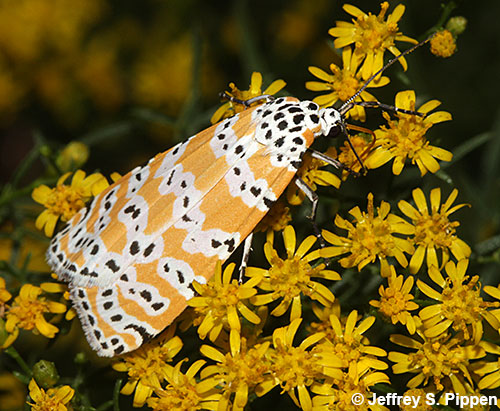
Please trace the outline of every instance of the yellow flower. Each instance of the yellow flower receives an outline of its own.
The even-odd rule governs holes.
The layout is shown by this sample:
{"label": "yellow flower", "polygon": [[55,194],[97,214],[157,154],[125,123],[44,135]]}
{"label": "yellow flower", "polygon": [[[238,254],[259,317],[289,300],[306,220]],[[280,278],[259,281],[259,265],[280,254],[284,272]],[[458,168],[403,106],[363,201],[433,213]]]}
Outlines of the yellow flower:
{"label": "yellow flower", "polygon": [[[312,411],[329,411],[333,410],[340,411],[368,410],[377,411],[388,411],[388,408],[373,402],[368,402],[373,395],[369,388],[374,385],[380,383],[390,384],[389,378],[383,373],[369,370],[360,375],[353,371],[346,373],[342,373],[342,377],[336,381],[334,385],[327,382],[320,386],[318,385],[311,388],[311,391],[317,395],[312,398]],[[361,405],[354,406],[352,401],[355,394],[364,398],[365,402]]]}
{"label": "yellow flower", "polygon": [[[313,158],[310,154],[306,152],[303,157],[301,165],[297,171],[297,176],[303,180],[313,191],[316,191],[317,185],[326,186],[332,186],[339,189],[341,181],[339,177],[329,171],[319,169],[328,165],[328,164],[319,159]],[[291,205],[298,205],[302,203],[305,197],[305,193],[297,185],[292,183],[288,187],[286,192],[287,200]],[[336,158],[336,152],[335,148],[331,147],[324,154],[332,158]]]}
{"label": "yellow flower", "polygon": [[[280,79],[273,82],[263,91],[261,90],[262,86],[262,75],[258,72],[252,72],[250,85],[248,90],[239,90],[234,83],[229,83],[230,92],[225,93],[239,100],[246,101],[252,98],[264,95],[273,95],[275,94],[286,86],[285,81]],[[237,102],[228,101],[220,106],[213,115],[211,119],[211,123],[214,124],[220,120],[234,115],[245,110],[248,106],[237,103]],[[251,105],[257,105],[262,103],[262,101],[258,101]]]}
{"label": "yellow flower", "polygon": [[[351,144],[346,139],[340,149],[340,154],[336,157],[338,161],[349,169],[342,170],[342,180],[345,180],[352,172],[352,171],[360,173],[363,165],[366,168],[365,160],[374,146],[375,141],[374,138],[367,137],[367,134],[356,134],[356,135],[349,137]],[[356,157],[356,153],[360,158]],[[361,162],[358,160],[361,159]]]}
{"label": "yellow flower", "polygon": [[452,160],[452,153],[439,147],[431,146],[425,136],[428,130],[435,124],[451,120],[451,113],[440,111],[427,114],[441,104],[438,100],[432,100],[415,109],[416,98],[413,89],[397,93],[395,100],[395,106],[406,110],[417,111],[426,115],[425,117],[411,114],[396,113],[398,120],[392,120],[388,113],[384,112],[382,114],[389,126],[383,126],[375,131],[376,139],[375,148],[368,157],[365,162],[368,168],[376,168],[394,159],[392,170],[393,174],[399,175],[404,167],[406,159],[410,159],[412,163],[417,165],[423,177],[429,171],[434,174],[441,168],[437,160],[448,161]]}
{"label": "yellow flower", "polygon": [[[316,348],[328,357],[332,357],[340,360],[343,369],[349,369],[349,372],[353,372],[357,375],[362,375],[369,369],[383,370],[388,368],[386,363],[375,358],[388,355],[383,349],[375,346],[371,346],[369,341],[363,334],[375,323],[375,317],[371,316],[364,319],[357,324],[359,319],[357,310],[353,310],[346,318],[341,318],[340,314],[331,314],[325,326],[319,328],[323,330],[325,337]],[[339,380],[343,378],[343,373],[338,366],[331,367],[325,363],[324,374],[332,378],[336,384]]]}
{"label": "yellow flower", "polygon": [[270,343],[266,342],[248,348],[245,338],[240,338],[239,332],[233,329],[230,333],[230,352],[224,354],[215,348],[207,345],[201,345],[200,352],[207,358],[214,360],[217,364],[205,367],[201,372],[202,383],[207,387],[220,386],[223,394],[219,400],[218,410],[228,410],[232,402],[232,411],[243,410],[248,400],[248,395],[253,392],[259,396],[262,396],[272,389],[277,383],[271,373],[271,364],[268,358]]}
{"label": "yellow flower", "polygon": [[410,353],[390,352],[388,356],[389,360],[395,363],[392,368],[395,374],[411,373],[417,375],[407,382],[408,388],[416,388],[422,385],[428,389],[434,387],[436,391],[441,391],[451,383],[455,392],[466,395],[465,383],[473,384],[470,374],[470,361],[486,356],[486,352],[480,345],[472,344],[462,346],[462,340],[451,336],[445,333],[436,338],[429,338],[425,336],[417,329],[422,341],[414,339],[401,335],[391,335],[390,341],[399,345],[415,351]]}
{"label": "yellow flower", "polygon": [[457,332],[462,332],[465,340],[469,341],[472,327],[472,337],[475,344],[479,343],[482,337],[483,332],[482,317],[490,322],[493,327],[498,330],[500,325],[497,319],[486,310],[491,307],[500,307],[500,302],[486,302],[480,296],[480,289],[479,276],[465,276],[469,260],[463,259],[456,263],[449,261],[445,267],[448,278],[444,279],[436,266],[431,266],[429,270],[429,277],[443,290],[439,293],[420,280],[416,281],[418,288],[426,295],[440,303],[427,306],[420,311],[419,315],[423,323],[425,336],[431,338],[444,334],[450,326]]}
{"label": "yellow flower", "polygon": [[439,57],[446,58],[451,57],[456,51],[456,41],[451,32],[445,29],[438,32],[434,35],[430,41],[430,49],[433,54]]}
{"label": "yellow flower", "polygon": [[290,212],[290,208],[286,206],[283,200],[279,199],[273,204],[271,208],[257,226],[255,230],[258,231],[266,231],[270,230],[277,231],[281,231],[288,225],[292,218]]}
{"label": "yellow flower", "polygon": [[332,245],[321,250],[320,255],[326,258],[338,256],[347,253],[351,254],[339,260],[342,267],[348,268],[357,266],[359,271],[368,264],[374,262],[377,257],[381,264],[381,275],[387,277],[389,273],[387,257],[395,257],[401,266],[406,267],[408,262],[404,253],[413,253],[413,247],[410,241],[395,236],[392,234],[410,234],[414,233],[414,227],[399,217],[391,213],[389,203],[382,201],[375,214],[373,202],[373,194],[369,193],[367,212],[362,212],[358,206],[355,207],[348,212],[354,217],[354,224],[337,215],[335,219],[335,226],[348,231],[347,237],[342,237],[323,229],[322,234],[325,240]]}
{"label": "yellow flower", "polygon": [[[364,60],[362,68],[362,78],[366,80],[373,74],[382,68],[385,50],[389,50],[395,57],[401,53],[394,44],[395,41],[402,41],[417,44],[416,40],[406,36],[399,32],[398,23],[404,13],[405,9],[404,5],[399,4],[389,16],[384,20],[389,5],[388,1],[381,4],[381,10],[378,15],[368,14],[365,13],[353,5],[346,4],[342,7],[346,12],[355,17],[352,23],[341,21],[336,21],[336,27],[330,29],[329,34],[336,38],[334,42],[334,48],[343,48],[351,44],[355,45],[354,56],[359,61]],[[405,71],[407,66],[406,60],[402,58],[399,60]]]}
{"label": "yellow flower", "polygon": [[208,384],[204,381],[198,381],[195,377],[198,372],[206,362],[203,360],[199,360],[193,363],[188,369],[185,374],[181,372],[181,366],[187,359],[178,362],[171,372],[166,375],[167,386],[164,388],[160,386],[154,388],[154,393],[159,397],[151,397],[147,399],[147,406],[156,411],[171,410],[212,410],[216,411],[221,395],[215,386],[219,381],[213,380]]}
{"label": "yellow flower", "polygon": [[[398,206],[402,213],[409,217],[415,227],[415,232],[412,240],[416,248],[415,252],[411,258],[409,267],[412,274],[417,273],[422,265],[425,255],[427,267],[435,266],[441,268],[449,259],[450,251],[457,260],[465,259],[469,257],[471,253],[470,247],[456,235],[456,229],[459,225],[458,221],[453,222],[448,219],[450,215],[468,204],[452,205],[458,194],[458,190],[454,189],[444,203],[441,205],[441,188],[436,188],[431,190],[430,197],[431,206],[429,210],[425,196],[421,189],[417,188],[411,192],[417,209],[402,199],[398,204]],[[441,262],[440,264],[436,250],[441,250]]]}
{"label": "yellow flower", "polygon": [[[364,82],[361,71],[359,66],[361,62],[352,52],[351,48],[345,48],[342,52],[343,69],[333,64],[330,65],[331,75],[319,68],[312,66],[308,68],[309,72],[322,81],[310,81],[306,82],[306,88],[313,91],[327,91],[328,93],[314,98],[313,101],[323,107],[330,107],[338,101],[345,102],[357,92],[362,86]],[[366,115],[364,108],[360,106],[355,106],[346,114],[356,120],[365,121]],[[374,88],[386,86],[390,81],[388,77],[381,76],[370,83],[369,88]],[[378,100],[374,96],[364,90],[354,101],[374,101]]]}
{"label": "yellow flower", "polygon": [[67,173],[60,177],[55,188],[50,188],[46,185],[42,185],[34,189],[32,193],[33,200],[45,206],[46,210],[41,213],[36,220],[36,227],[40,230],[44,229],[45,235],[49,237],[53,234],[56,224],[59,219],[64,222],[69,221],[80,209],[84,207],[86,202],[104,190],[108,185],[107,181],[99,172],[85,177],[85,172],[81,170],[77,170],[73,176],[71,184],[69,186],[64,183],[71,173]]}
{"label": "yellow flower", "polygon": [[170,326],[163,335],[142,346],[138,349],[121,357],[112,366],[116,371],[128,373],[129,380],[123,387],[120,392],[125,395],[130,395],[135,391],[133,402],[133,407],[141,407],[152,394],[154,388],[160,386],[160,381],[164,380],[172,373],[173,367],[168,364],[182,348],[183,344],[181,340],[178,336],[173,336],[175,328]]}
{"label": "yellow flower", "polygon": [[292,226],[287,226],[283,232],[283,236],[287,257],[284,261],[273,248],[272,241],[273,236],[269,235],[269,239],[264,246],[264,253],[271,267],[267,270],[254,267],[248,267],[245,274],[250,277],[263,276],[263,280],[257,286],[268,293],[256,295],[251,301],[254,305],[265,305],[282,298],[279,305],[270,314],[278,317],[285,314],[291,304],[290,320],[301,317],[302,309],[301,298],[302,294],[325,305],[330,305],[334,300],[334,296],[325,285],[311,280],[312,277],[321,278],[329,280],[340,280],[338,273],[325,269],[325,263],[312,268],[310,263],[319,258],[319,249],[307,254],[316,241],[316,237],[312,235],[308,237],[296,248],[296,239],[295,232]]}
{"label": "yellow flower", "polygon": [[51,388],[46,391],[38,386],[34,379],[31,379],[29,386],[29,394],[33,403],[28,403],[31,407],[31,411],[65,411],[73,408],[68,404],[74,396],[74,389],[67,385],[62,386],[58,388]]}
{"label": "yellow flower", "polygon": [[340,366],[340,361],[330,355],[326,359],[321,353],[315,355],[313,346],[324,337],[324,333],[317,333],[310,335],[305,339],[296,347],[293,346],[293,341],[299,326],[303,318],[296,318],[288,326],[276,329],[273,333],[272,337],[274,350],[270,355],[272,365],[273,375],[279,383],[283,392],[287,392],[297,406],[302,408],[302,410],[312,410],[312,403],[310,394],[308,389],[320,384],[318,381],[324,380],[323,365],[326,361],[331,366]]}
{"label": "yellow flower", "polygon": [[10,346],[16,339],[19,333],[19,329],[31,330],[35,333],[39,333],[48,338],[54,338],[59,329],[45,319],[45,314],[60,314],[65,312],[67,308],[64,304],[49,300],[41,295],[43,292],[42,288],[34,286],[30,284],[24,284],[21,288],[19,294],[14,300],[6,315],[6,321],[5,328],[9,335],[3,345],[3,348]]}
{"label": "yellow flower", "polygon": [[254,324],[258,324],[260,320],[259,316],[252,311],[244,302],[255,295],[258,291],[254,288],[261,280],[263,276],[255,276],[241,285],[236,279],[231,280],[235,265],[234,263],[229,264],[225,269],[223,275],[220,262],[216,266],[215,274],[212,280],[205,284],[200,284],[195,281],[193,283],[194,288],[199,295],[191,299],[186,303],[190,306],[194,308],[194,317],[193,325],[198,326],[198,333],[201,339],[205,339],[207,335],[213,343],[220,334],[223,329],[241,331],[241,325],[239,314],[249,321]]}
{"label": "yellow flower", "polygon": [[370,305],[376,307],[382,315],[390,319],[393,324],[401,323],[406,326],[410,334],[414,334],[416,329],[415,321],[410,312],[419,308],[418,304],[413,301],[414,297],[410,292],[413,287],[414,281],[414,277],[409,277],[403,282],[404,277],[402,275],[396,276],[396,272],[394,267],[390,265],[391,274],[388,278],[388,286],[386,289],[382,284],[379,288],[380,300],[374,300],[370,301]]}

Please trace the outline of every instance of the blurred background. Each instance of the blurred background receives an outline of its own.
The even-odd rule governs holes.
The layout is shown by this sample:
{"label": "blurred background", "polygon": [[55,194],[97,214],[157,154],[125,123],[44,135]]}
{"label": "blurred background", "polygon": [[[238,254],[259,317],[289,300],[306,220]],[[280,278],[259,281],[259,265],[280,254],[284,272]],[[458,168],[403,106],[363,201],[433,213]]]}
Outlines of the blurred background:
{"label": "blurred background", "polygon": [[[263,89],[279,77],[288,83],[283,93],[312,100],[317,94],[305,89],[305,82],[315,79],[306,69],[312,65],[326,70],[330,64],[341,61],[327,32],[339,20],[350,21],[351,17],[341,9],[343,2],[331,0],[236,0],[232,1],[160,0],[88,0],[76,2],[67,0],[0,0],[0,183],[5,185],[30,157],[29,169],[19,183],[21,187],[42,176],[51,178],[55,174],[45,159],[56,156],[70,141],[81,141],[90,149],[87,163],[83,167],[88,173],[98,170],[107,175],[115,171],[123,173],[210,125],[210,118],[220,104],[219,94],[233,81],[239,89],[247,89],[252,71],[262,72],[264,79]],[[341,208],[348,211],[360,197],[360,207],[366,207],[366,193],[375,192],[376,205],[385,198],[409,199],[413,188],[421,186],[427,194],[435,186],[444,187],[443,199],[456,187],[459,191],[458,203],[472,204],[453,215],[461,224],[457,232],[473,249],[472,270],[480,271],[484,282],[498,283],[500,199],[500,112],[499,108],[500,40],[498,29],[500,2],[483,0],[446,2],[422,0],[406,3],[406,11],[399,23],[400,31],[413,38],[423,39],[427,31],[438,23],[445,7],[452,10],[450,16],[464,16],[468,22],[467,30],[457,39],[457,54],[447,59],[436,58],[424,46],[408,57],[409,70],[403,73],[398,63],[389,69],[390,84],[374,93],[380,101],[393,104],[396,91],[415,89],[420,103],[436,98],[442,102],[440,109],[451,112],[454,120],[433,127],[428,136],[432,144],[454,152],[455,159],[437,175],[428,175],[422,180],[415,166],[394,178],[388,166],[347,183]],[[380,2],[355,0],[348,2],[368,13],[379,14]],[[379,123],[382,115],[376,110],[369,113],[368,126]],[[323,209],[322,217],[331,227],[333,216]],[[33,205],[27,189],[24,203]],[[389,13],[400,2],[390,1]],[[2,229],[8,224],[0,214]],[[43,266],[42,250],[37,261]],[[6,253],[0,242],[0,254]],[[397,46],[404,51],[405,42]]]}

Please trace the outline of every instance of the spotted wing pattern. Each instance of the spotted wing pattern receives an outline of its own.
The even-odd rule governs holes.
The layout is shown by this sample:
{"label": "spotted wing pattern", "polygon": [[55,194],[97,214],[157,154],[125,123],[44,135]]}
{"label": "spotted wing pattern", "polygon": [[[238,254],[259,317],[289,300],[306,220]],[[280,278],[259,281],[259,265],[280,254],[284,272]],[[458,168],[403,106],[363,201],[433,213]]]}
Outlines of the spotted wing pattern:
{"label": "spotted wing pattern", "polygon": [[192,280],[204,283],[212,276],[217,260],[226,260],[258,223],[290,182],[299,166],[303,154],[310,145],[319,129],[318,106],[311,102],[301,102],[292,98],[284,98],[250,109],[205,130],[166,152],[156,156],[146,165],[133,170],[96,197],[88,208],[82,209],[52,241],[47,254],[48,261],[59,277],[69,283],[72,298],[90,345],[102,356],[111,356],[131,351],[159,333],[185,309],[187,300],[193,296]]}

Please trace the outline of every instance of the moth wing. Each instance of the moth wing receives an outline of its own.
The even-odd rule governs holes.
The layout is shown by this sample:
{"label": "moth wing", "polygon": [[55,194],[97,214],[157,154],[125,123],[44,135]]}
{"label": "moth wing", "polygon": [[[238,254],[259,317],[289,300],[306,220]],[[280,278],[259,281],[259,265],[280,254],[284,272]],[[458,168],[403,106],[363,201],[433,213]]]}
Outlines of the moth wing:
{"label": "moth wing", "polygon": [[[284,167],[278,168],[271,165],[265,148],[255,142],[257,149],[252,157],[238,161],[228,170],[223,178],[206,193],[204,198],[186,214],[191,225],[179,222],[163,233],[161,239],[163,246],[161,256],[152,256],[150,261],[135,261],[121,277],[107,287],[73,288],[71,295],[90,345],[102,356],[112,356],[134,350],[158,334],[176,318],[186,307],[186,301],[194,296],[191,284],[193,280],[205,284],[213,274],[217,261],[227,259],[234,250],[255,227],[294,176],[294,172]],[[247,186],[241,190],[243,182]]]}
{"label": "moth wing", "polygon": [[[80,210],[60,233],[54,237],[47,252],[48,263],[60,278],[76,286],[105,286],[115,281],[142,255],[153,252],[155,241],[159,240],[163,232],[169,229],[220,180],[238,157],[226,155],[241,146],[239,140],[252,135],[255,124],[251,122],[253,108],[209,128],[167,151],[156,156],[145,167],[137,167],[105,190],[95,198],[89,207]],[[158,247],[154,254],[159,254]]]}

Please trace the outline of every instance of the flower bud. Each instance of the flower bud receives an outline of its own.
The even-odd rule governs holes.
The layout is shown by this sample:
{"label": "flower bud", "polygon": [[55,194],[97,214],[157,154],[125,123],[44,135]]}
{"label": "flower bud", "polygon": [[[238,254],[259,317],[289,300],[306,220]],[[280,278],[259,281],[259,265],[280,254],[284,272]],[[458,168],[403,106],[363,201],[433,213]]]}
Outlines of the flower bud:
{"label": "flower bud", "polygon": [[44,360],[39,360],[33,367],[33,376],[36,381],[38,385],[45,389],[53,387],[58,381],[59,377],[55,364],[52,362]]}
{"label": "flower bud", "polygon": [[455,37],[461,34],[465,31],[467,24],[467,20],[465,17],[461,16],[457,16],[450,18],[447,24],[446,25],[446,29],[450,31],[454,37]]}
{"label": "flower bud", "polygon": [[89,148],[83,143],[76,141],[71,142],[62,150],[57,158],[56,163],[62,172],[70,171],[78,168],[84,164],[87,160],[89,156]]}

